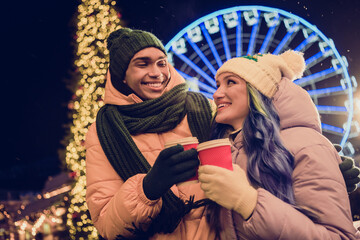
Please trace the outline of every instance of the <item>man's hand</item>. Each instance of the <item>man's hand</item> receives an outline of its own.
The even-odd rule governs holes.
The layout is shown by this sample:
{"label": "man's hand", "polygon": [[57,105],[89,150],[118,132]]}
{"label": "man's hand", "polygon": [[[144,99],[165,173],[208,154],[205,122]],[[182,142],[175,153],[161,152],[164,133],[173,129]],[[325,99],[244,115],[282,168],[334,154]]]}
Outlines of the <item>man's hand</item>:
{"label": "man's hand", "polygon": [[[350,157],[340,155],[341,159],[342,159],[342,163],[339,164],[340,169],[342,173],[346,184],[348,194],[349,193],[353,192],[357,189],[357,185],[360,181],[360,169],[354,165],[354,159]],[[341,146],[337,144],[334,144],[334,146],[339,153],[342,149]]]}
{"label": "man's hand", "polygon": [[163,194],[169,190],[174,184],[185,181],[192,177],[196,174],[197,167],[199,164],[198,155],[196,149],[192,149],[185,151],[182,145],[178,145],[162,150],[159,155],[151,169],[145,177],[143,181],[143,189],[145,194],[148,199],[153,200],[160,198]]}

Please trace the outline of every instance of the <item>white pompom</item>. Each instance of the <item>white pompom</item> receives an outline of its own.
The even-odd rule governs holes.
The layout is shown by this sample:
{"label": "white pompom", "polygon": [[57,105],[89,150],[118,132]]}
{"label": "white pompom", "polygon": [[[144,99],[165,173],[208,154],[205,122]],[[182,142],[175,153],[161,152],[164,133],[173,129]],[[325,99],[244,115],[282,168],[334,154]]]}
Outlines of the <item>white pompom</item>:
{"label": "white pompom", "polygon": [[303,55],[303,53],[291,50],[287,50],[287,51],[281,54],[280,57],[283,58],[283,59],[287,65],[293,72],[295,76],[293,77],[297,78],[301,78],[306,67],[305,62]]}

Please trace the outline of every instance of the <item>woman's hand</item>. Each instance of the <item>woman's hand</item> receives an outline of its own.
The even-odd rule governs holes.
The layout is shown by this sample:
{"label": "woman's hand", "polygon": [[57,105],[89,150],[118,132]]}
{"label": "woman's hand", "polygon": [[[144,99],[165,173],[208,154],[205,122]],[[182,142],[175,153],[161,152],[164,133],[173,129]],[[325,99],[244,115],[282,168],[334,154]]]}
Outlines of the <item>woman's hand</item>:
{"label": "woman's hand", "polygon": [[244,219],[248,219],[251,215],[257,203],[257,192],[255,188],[250,185],[247,179],[246,174],[237,164],[233,164],[233,171],[220,167],[208,165],[200,166],[198,172],[200,185],[206,196],[220,205],[230,210],[234,210],[241,214]]}

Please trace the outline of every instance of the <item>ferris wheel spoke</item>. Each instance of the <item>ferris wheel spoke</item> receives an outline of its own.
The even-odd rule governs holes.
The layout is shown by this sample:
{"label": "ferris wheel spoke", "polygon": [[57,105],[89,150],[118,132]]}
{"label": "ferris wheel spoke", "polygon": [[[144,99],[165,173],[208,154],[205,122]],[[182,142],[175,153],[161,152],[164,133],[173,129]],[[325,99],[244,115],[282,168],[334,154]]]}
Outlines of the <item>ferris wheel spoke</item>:
{"label": "ferris wheel spoke", "polygon": [[259,11],[255,11],[255,17],[252,19],[247,19],[247,23],[250,27],[252,24],[252,27],[249,44],[248,46],[247,55],[252,55],[254,54],[255,44],[256,37],[258,32],[260,20],[259,22],[259,15],[260,17]]}
{"label": "ferris wheel spoke", "polygon": [[203,91],[198,91],[203,94],[208,98],[211,99],[213,98],[213,95],[207,92]]}
{"label": "ferris wheel spoke", "polygon": [[342,86],[335,86],[337,87],[332,87],[320,89],[311,90],[307,91],[311,97],[312,96],[320,97],[332,95],[333,93],[345,91],[344,90]]}
{"label": "ferris wheel spoke", "polygon": [[[315,95],[311,96],[314,98],[318,98],[317,97],[319,98],[326,97],[330,96],[336,98],[338,96],[349,95],[349,89],[345,88],[344,90],[344,87],[342,91],[333,91],[329,93],[327,93]],[[350,113],[350,108],[348,108],[348,113]]]}
{"label": "ferris wheel spoke", "polygon": [[329,133],[335,134],[339,136],[342,136],[344,132],[344,129],[342,128],[327,124],[323,123],[321,123],[322,130]]}
{"label": "ferris wheel spoke", "polygon": [[322,114],[348,114],[347,112],[347,108],[342,106],[334,106],[320,105],[316,105],[316,107],[319,113]]}
{"label": "ferris wheel spoke", "polygon": [[287,33],[276,48],[273,53],[274,54],[276,55],[280,53],[280,51],[284,48],[286,43],[290,40],[294,33],[297,32],[299,26],[299,22],[294,22],[292,26],[289,28]]}
{"label": "ferris wheel spoke", "polygon": [[255,45],[255,41],[257,33],[259,26],[259,20],[257,23],[253,25],[251,33],[249,45],[248,46],[247,55],[253,55],[254,53]]}
{"label": "ferris wheel spoke", "polygon": [[274,12],[270,12],[272,13],[264,13],[264,17],[268,27],[269,27],[268,31],[263,42],[261,47],[259,53],[262,54],[267,52],[269,47],[269,42],[272,42],[273,38],[276,33],[279,26],[280,21],[280,17],[278,13]]}
{"label": "ferris wheel spoke", "polygon": [[224,25],[222,16],[218,16],[219,25],[220,29],[221,36],[224,48],[225,54],[227,60],[231,59],[231,55],[229,47],[229,45],[227,37],[226,30]]}
{"label": "ferris wheel spoke", "polygon": [[294,81],[296,84],[303,87],[303,86],[321,81],[336,74],[337,69],[336,69],[333,67],[330,68],[310,75]]}
{"label": "ferris wheel spoke", "polygon": [[184,36],[187,41],[198,55],[209,69],[215,77],[216,74],[216,71],[212,65],[202,52],[199,48],[189,37],[187,33]]}
{"label": "ferris wheel spoke", "polygon": [[194,70],[204,78],[210,84],[214,87],[216,87],[216,84],[214,79],[212,78],[201,69],[194,63],[188,58],[184,55],[176,52],[171,49],[174,54],[178,57],[184,62],[187,64]]}
{"label": "ferris wheel spoke", "polygon": [[238,18],[238,22],[236,26],[236,57],[241,57],[242,55],[242,30],[241,11],[238,11],[237,14]]}
{"label": "ferris wheel spoke", "polygon": [[222,62],[214,44],[203,22],[202,24],[201,22],[200,27],[207,42],[215,59],[219,68],[221,67],[223,63]]}
{"label": "ferris wheel spoke", "polygon": [[311,58],[306,59],[305,63],[307,67],[308,68],[312,67],[312,66],[321,61],[325,58],[329,56],[332,52],[331,48],[327,48],[323,50],[325,51],[321,51],[310,57]]}
{"label": "ferris wheel spoke", "polygon": [[192,77],[177,69],[176,69],[178,73],[188,81],[192,83],[197,84],[200,89],[207,91],[212,94],[216,91],[216,89],[200,81],[196,78]]}
{"label": "ferris wheel spoke", "polygon": [[270,27],[265,38],[263,43],[260,49],[259,53],[262,54],[266,52],[267,52],[268,48],[268,45],[271,40],[273,37],[275,33],[275,31],[277,27],[278,26],[273,26],[271,27]]}
{"label": "ferris wheel spoke", "polygon": [[314,31],[313,33],[304,39],[304,41],[299,44],[294,50],[297,51],[303,51],[306,46],[308,46],[309,43],[311,43],[315,42],[318,37],[318,36]]}

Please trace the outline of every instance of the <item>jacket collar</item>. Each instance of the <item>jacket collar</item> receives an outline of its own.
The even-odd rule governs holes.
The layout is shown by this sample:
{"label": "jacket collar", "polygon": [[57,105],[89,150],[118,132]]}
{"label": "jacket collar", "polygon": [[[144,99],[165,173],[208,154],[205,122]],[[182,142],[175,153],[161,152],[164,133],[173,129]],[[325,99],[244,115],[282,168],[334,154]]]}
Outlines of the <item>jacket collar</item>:
{"label": "jacket collar", "polygon": [[236,147],[234,148],[238,149],[242,148],[243,144],[243,135],[241,129],[240,130],[231,132],[229,135],[229,139],[231,144],[231,146]]}

